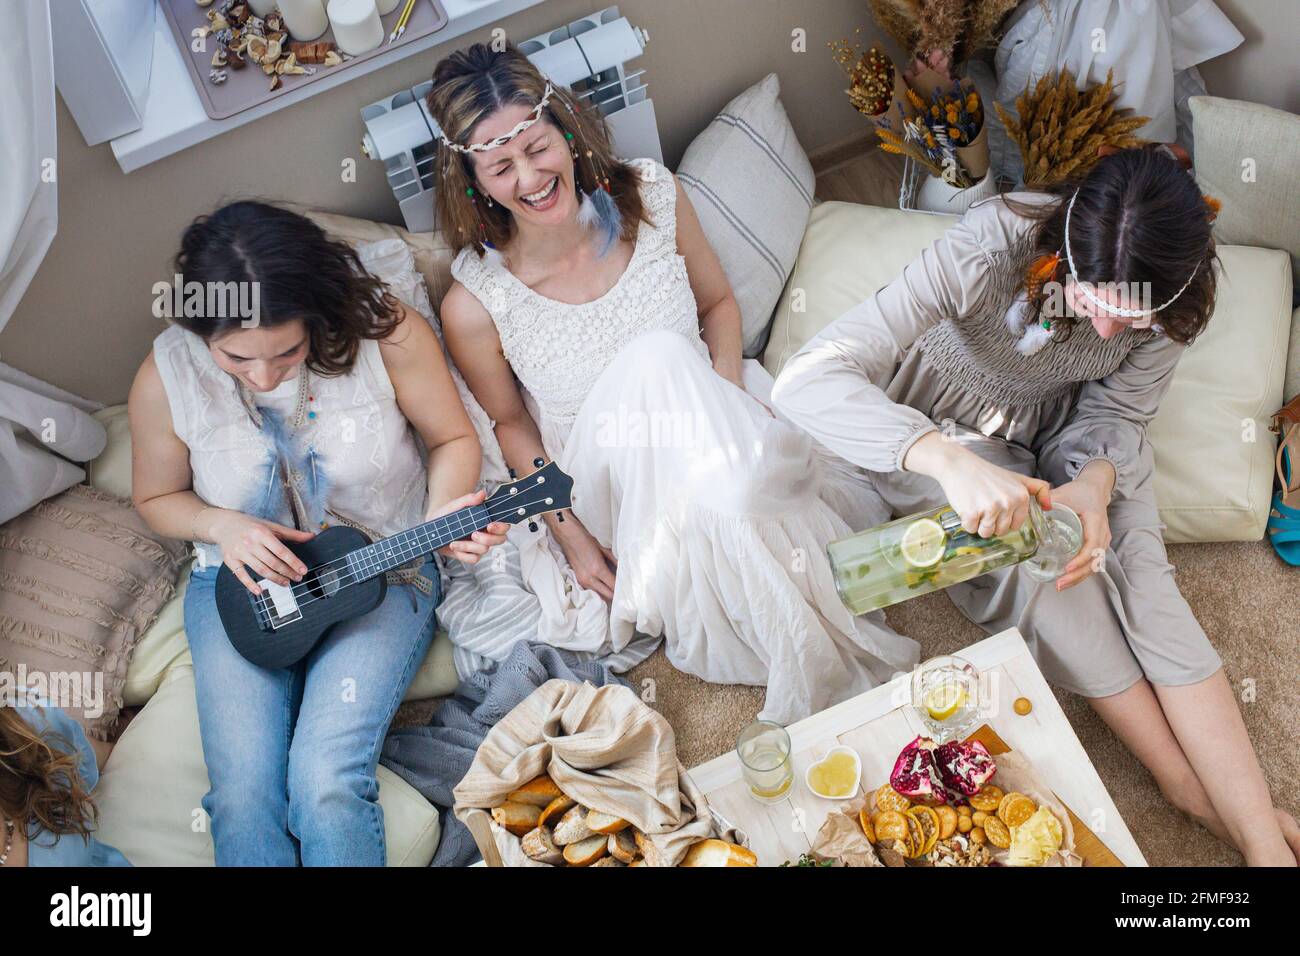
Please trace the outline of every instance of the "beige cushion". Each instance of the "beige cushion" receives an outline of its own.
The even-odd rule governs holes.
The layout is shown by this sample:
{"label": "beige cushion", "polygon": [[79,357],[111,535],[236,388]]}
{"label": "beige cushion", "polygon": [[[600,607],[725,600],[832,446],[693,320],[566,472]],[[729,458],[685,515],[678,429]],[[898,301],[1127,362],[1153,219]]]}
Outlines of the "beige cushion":
{"label": "beige cushion", "polygon": [[296,206],[292,208],[308,216],[330,235],[353,244],[399,237],[411,248],[416,267],[425,280],[430,300],[436,309],[452,284],[450,266],[456,252],[443,239],[441,232],[423,233],[412,233],[400,227]]}
{"label": "beige cushion", "polygon": [[[166,672],[177,663],[190,662],[189,653],[183,630],[183,595],[188,576],[188,566],[181,572],[181,583],[171,601],[164,605],[152,627],[141,637],[130,660],[123,697],[127,706],[140,706],[152,696]],[[102,409],[93,416],[104,425],[108,435],[107,447],[98,458],[87,466],[88,481],[95,487],[129,497],[131,490],[131,448],[127,409],[125,404]],[[458,681],[452,657],[453,648],[445,631],[439,630],[432,647],[407,690],[403,700],[420,700],[451,694]]]}
{"label": "beige cushion", "polygon": [[38,687],[84,727],[88,735],[102,740],[111,738],[120,711],[131,652],[173,593],[185,550],[180,543],[159,537],[149,530],[127,499],[80,484],[42,502],[0,526],[0,670],[20,675],[19,680]]}
{"label": "beige cushion", "polygon": [[[1182,357],[1169,392],[1148,431],[1157,457],[1156,493],[1168,541],[1256,540],[1262,537],[1268,510],[1274,446],[1267,428],[1269,415],[1280,407],[1291,318],[1291,276],[1285,252],[1240,246],[1219,247],[1223,268],[1216,312],[1206,332]],[[773,375],[817,331],[901,273],[904,266],[956,220],[952,217],[830,201],[814,208],[795,267],[779,305],[763,363]]]}
{"label": "beige cushion", "polygon": [[[172,667],[147,705],[129,725],[112,751],[94,794],[100,811],[99,837],[122,852],[136,866],[212,866],[214,861],[209,822],[200,802],[209,787],[199,731],[192,666],[186,663]],[[382,766],[378,767],[379,802],[383,809],[389,866],[428,866],[436,849],[440,833],[438,811],[401,778]]]}
{"label": "beige cushion", "polygon": [[1300,220],[1295,199],[1300,178],[1300,116],[1260,104],[1198,95],[1188,100],[1193,119],[1196,177],[1202,190],[1220,200],[1223,205],[1213,227],[1218,242],[1286,250],[1291,258],[1294,283],[1300,285]]}
{"label": "beige cushion", "polygon": [[779,98],[780,84],[776,74],[770,74],[727,104],[714,120],[689,144],[676,173],[726,274],[742,314],[744,355],[757,356],[763,347],[774,308],[794,262],[813,201],[814,177],[808,158],[799,143]]}

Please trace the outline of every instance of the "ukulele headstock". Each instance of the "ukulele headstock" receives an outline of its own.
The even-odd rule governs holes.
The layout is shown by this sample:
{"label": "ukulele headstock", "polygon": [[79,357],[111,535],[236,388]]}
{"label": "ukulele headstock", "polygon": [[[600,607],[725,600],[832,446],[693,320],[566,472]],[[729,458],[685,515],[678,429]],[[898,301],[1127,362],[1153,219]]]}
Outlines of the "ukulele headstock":
{"label": "ukulele headstock", "polygon": [[571,508],[572,478],[563,472],[554,461],[543,465],[541,459],[536,459],[534,463],[539,469],[530,474],[501,485],[484,503],[491,516],[492,520],[515,524],[528,520],[533,527],[533,519],[547,513]]}

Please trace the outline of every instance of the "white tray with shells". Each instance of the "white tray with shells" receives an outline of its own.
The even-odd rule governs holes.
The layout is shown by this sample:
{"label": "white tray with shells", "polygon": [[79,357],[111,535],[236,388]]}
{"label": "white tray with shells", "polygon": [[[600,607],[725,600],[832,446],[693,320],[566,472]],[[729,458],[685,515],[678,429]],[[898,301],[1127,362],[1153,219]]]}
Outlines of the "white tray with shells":
{"label": "white tray with shells", "polygon": [[277,12],[260,18],[245,0],[160,0],[162,8],[208,117],[219,120],[262,103],[352,65],[445,28],[449,18],[439,0],[416,0],[403,35],[391,44],[388,39],[406,4],[402,2],[381,19],[385,39],[378,48],[353,57],[336,50],[331,28],[314,40],[300,43],[292,39]]}

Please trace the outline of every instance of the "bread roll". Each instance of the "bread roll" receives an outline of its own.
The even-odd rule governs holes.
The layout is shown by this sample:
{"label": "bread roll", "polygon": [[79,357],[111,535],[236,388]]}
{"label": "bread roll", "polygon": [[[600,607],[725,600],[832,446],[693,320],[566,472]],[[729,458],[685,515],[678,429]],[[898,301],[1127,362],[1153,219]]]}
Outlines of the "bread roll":
{"label": "bread roll", "polygon": [[692,846],[678,865],[682,867],[757,867],[757,859],[754,853],[746,848],[718,839],[706,839]]}
{"label": "bread roll", "polygon": [[580,805],[576,805],[563,815],[555,826],[553,832],[553,839],[557,845],[564,846],[584,840],[593,836],[593,832],[586,824],[587,808]]}
{"label": "bread roll", "polygon": [[507,796],[507,802],[523,803],[534,805],[540,808],[544,808],[557,797],[563,796],[563,792],[546,774],[530,781],[520,788]]}
{"label": "bread roll", "polygon": [[526,833],[521,840],[521,848],[527,857],[532,860],[558,866],[564,863],[563,852],[554,844],[550,829],[544,826],[540,826]]}
{"label": "bread roll", "polygon": [[574,866],[589,866],[607,855],[607,839],[605,835],[596,834],[577,842],[571,843],[564,848],[563,855],[565,861]]}
{"label": "bread roll", "polygon": [[549,802],[542,811],[538,821],[538,825],[553,825],[558,817],[576,805],[576,801],[566,795],[562,795]]}
{"label": "bread roll", "polygon": [[608,850],[611,855],[625,864],[630,864],[637,857],[638,852],[632,832],[628,829],[624,829],[615,833],[609,834],[607,841]]}

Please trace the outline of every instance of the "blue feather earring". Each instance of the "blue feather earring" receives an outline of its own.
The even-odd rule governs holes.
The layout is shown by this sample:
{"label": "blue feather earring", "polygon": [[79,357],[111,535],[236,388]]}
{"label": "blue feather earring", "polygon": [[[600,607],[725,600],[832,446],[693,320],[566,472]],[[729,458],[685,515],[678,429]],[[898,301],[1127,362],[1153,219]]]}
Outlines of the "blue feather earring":
{"label": "blue feather earring", "polygon": [[[596,187],[591,193],[582,190],[579,172],[580,160],[573,133],[566,131],[564,135],[570,146],[571,154],[574,161],[575,177],[581,197],[577,222],[595,233],[599,243],[598,258],[604,258],[622,234],[622,216],[609,190],[609,179],[598,172],[592,150],[586,149],[585,155],[591,167]],[[572,107],[565,98],[564,104],[576,123],[576,118]]]}

